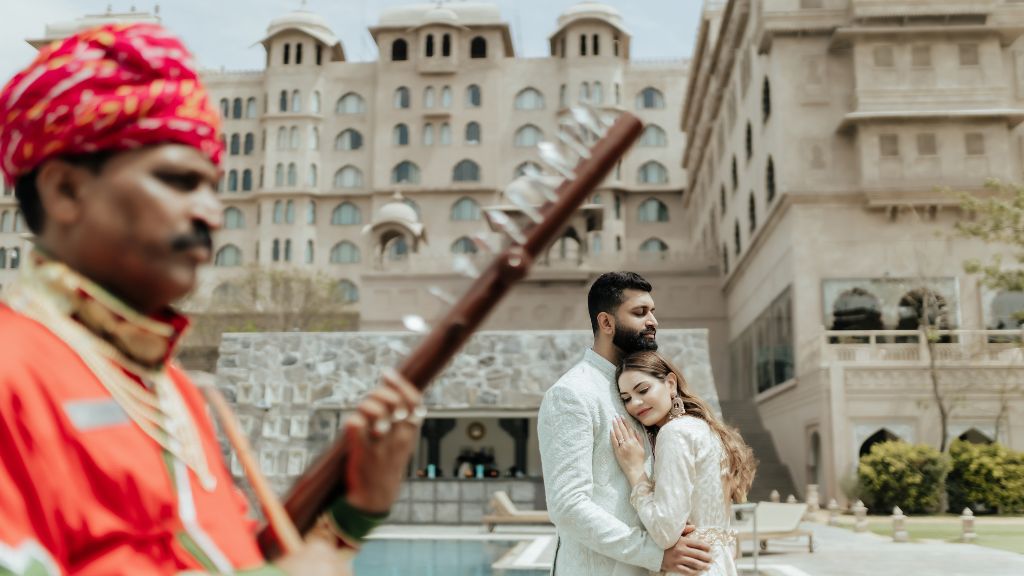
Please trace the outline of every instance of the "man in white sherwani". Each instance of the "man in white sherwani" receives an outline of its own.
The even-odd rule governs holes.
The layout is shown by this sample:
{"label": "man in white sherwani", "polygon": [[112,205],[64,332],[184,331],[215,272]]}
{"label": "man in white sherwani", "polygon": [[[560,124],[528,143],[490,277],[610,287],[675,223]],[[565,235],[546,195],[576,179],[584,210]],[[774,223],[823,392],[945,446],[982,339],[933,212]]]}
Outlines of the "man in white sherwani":
{"label": "man in white sherwani", "polygon": [[[539,412],[538,431],[548,510],[557,530],[558,540],[552,576],[645,576],[650,572],[666,571],[685,575],[700,574],[711,560],[707,545],[699,540],[682,537],[673,548],[662,550],[647,534],[629,501],[630,485],[615,460],[610,441],[611,420],[619,415],[633,421],[626,412],[614,379],[617,364],[623,356],[635,351],[657,349],[656,336],[657,324],[650,284],[637,273],[615,272],[601,275],[591,287],[588,296],[588,306],[595,337],[593,348],[585,351],[583,359],[559,379],[546,393]],[[651,463],[649,450],[647,465],[649,474]]]}

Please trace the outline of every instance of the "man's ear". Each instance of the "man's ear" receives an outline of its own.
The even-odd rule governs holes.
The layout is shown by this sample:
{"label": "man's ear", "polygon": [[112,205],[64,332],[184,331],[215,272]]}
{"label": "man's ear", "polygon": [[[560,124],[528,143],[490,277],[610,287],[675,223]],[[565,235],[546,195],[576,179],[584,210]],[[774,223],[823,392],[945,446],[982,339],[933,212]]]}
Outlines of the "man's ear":
{"label": "man's ear", "polygon": [[615,324],[614,317],[610,314],[606,312],[601,312],[597,315],[598,331],[609,336],[614,335],[615,329]]}
{"label": "man's ear", "polygon": [[36,186],[44,212],[46,223],[70,224],[76,221],[81,214],[84,188],[88,178],[92,176],[89,170],[69,163],[59,159],[54,159],[44,162],[36,176]]}

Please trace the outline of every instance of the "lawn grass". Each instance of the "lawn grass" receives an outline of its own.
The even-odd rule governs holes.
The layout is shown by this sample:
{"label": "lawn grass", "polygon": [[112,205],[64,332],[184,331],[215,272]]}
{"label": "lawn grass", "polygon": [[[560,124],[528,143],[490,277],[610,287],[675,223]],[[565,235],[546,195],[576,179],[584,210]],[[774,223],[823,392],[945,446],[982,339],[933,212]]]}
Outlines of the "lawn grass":
{"label": "lawn grass", "polygon": [[[990,519],[983,516],[975,519],[975,532],[977,536],[973,544],[1024,554],[1024,517],[994,517]],[[912,541],[927,539],[951,542],[959,542],[962,533],[961,524],[958,517],[949,516],[907,518],[905,527]],[[889,517],[868,517],[870,532],[889,537],[892,537],[892,522]],[[846,516],[841,519],[841,526],[853,529],[853,517]]]}

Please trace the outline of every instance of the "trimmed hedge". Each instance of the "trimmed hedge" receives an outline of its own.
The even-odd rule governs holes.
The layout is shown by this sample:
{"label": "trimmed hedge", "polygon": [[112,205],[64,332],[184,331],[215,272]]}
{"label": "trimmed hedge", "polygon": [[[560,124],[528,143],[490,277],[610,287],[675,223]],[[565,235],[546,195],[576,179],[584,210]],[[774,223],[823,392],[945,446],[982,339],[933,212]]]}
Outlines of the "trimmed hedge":
{"label": "trimmed hedge", "polygon": [[1024,513],[1024,452],[1013,451],[998,443],[983,445],[956,440],[950,445],[952,467],[947,482],[949,493],[949,510],[959,514],[966,506],[977,512]]}
{"label": "trimmed hedge", "polygon": [[951,467],[949,457],[930,446],[923,444],[912,445],[901,441],[889,441],[873,445],[870,453],[861,457],[858,469],[858,478],[863,500],[870,510],[876,513],[888,514],[896,506],[909,513],[937,513],[945,509],[945,481]]}

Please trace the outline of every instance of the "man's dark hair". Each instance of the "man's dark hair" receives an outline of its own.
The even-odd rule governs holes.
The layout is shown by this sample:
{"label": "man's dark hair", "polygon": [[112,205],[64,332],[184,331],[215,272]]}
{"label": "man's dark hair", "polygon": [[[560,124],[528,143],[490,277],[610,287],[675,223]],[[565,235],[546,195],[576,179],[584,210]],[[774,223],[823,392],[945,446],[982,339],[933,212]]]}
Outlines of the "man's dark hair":
{"label": "man's dark hair", "polygon": [[[38,235],[42,233],[45,215],[36,182],[39,172],[39,167],[34,170],[18,178],[15,183],[15,195],[26,224],[32,233]],[[103,151],[90,154],[69,156],[64,156],[59,159],[72,164],[83,167],[96,174],[102,171],[105,164],[115,153],[111,151]]]}
{"label": "man's dark hair", "polygon": [[598,277],[591,286],[588,295],[588,308],[593,331],[596,335],[598,328],[598,322],[597,317],[599,313],[605,312],[613,315],[623,301],[623,291],[628,290],[635,290],[645,292],[652,292],[652,285],[639,274],[631,272],[607,272]]}

